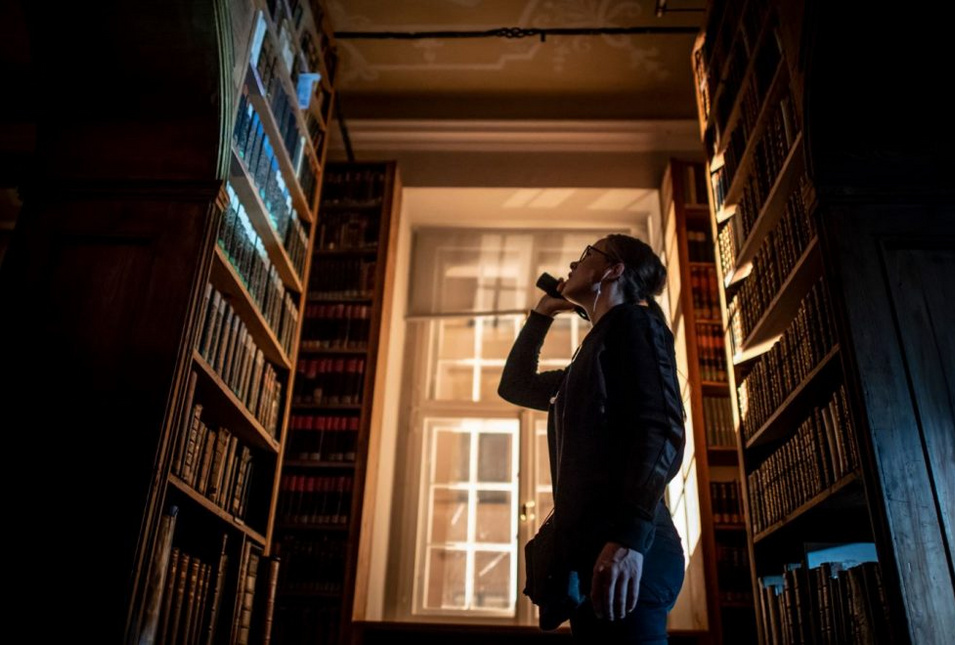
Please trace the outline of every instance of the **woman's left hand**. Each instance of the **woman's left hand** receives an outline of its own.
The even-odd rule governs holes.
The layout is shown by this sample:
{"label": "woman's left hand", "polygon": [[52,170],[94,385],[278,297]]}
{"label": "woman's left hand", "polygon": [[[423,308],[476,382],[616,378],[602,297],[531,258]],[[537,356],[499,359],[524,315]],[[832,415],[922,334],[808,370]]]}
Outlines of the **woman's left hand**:
{"label": "woman's left hand", "polygon": [[644,554],[614,542],[608,542],[601,551],[594,566],[591,589],[592,602],[596,616],[601,619],[612,620],[621,620],[636,608],[644,559]]}

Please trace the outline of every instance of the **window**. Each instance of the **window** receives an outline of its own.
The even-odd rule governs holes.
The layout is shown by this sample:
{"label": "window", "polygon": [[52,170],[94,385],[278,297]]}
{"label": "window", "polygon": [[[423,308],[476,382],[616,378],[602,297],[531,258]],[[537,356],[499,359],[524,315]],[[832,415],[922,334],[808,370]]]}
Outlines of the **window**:
{"label": "window", "polygon": [[[542,231],[423,229],[414,234],[403,399],[407,416],[398,423],[408,429],[399,445],[408,469],[401,481],[415,493],[396,493],[396,512],[406,519],[398,550],[410,565],[393,578],[399,618],[453,617],[457,620],[486,620],[516,624],[537,624],[536,613],[520,592],[523,576],[523,546],[552,507],[546,436],[546,414],[509,405],[496,394],[504,362],[529,310],[542,295],[534,285],[541,272],[564,276],[585,245],[604,235],[606,231]],[[573,314],[557,317],[541,352],[541,370],[566,367],[590,324]]]}

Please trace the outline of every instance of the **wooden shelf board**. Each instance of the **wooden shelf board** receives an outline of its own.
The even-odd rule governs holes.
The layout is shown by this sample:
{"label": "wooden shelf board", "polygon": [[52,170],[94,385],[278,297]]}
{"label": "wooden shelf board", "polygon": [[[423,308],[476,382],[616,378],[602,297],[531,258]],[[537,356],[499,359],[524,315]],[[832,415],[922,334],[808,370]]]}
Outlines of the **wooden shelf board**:
{"label": "wooden shelf board", "polygon": [[303,290],[303,285],[281,241],[251,176],[237,150],[233,145],[230,172],[230,182],[237,194],[256,232],[262,240],[270,260],[275,267],[284,283],[294,291],[300,294]]}
{"label": "wooden shelf board", "polygon": [[715,531],[738,532],[742,532],[746,530],[745,524],[739,523],[716,523],[713,527]]}
{"label": "wooden shelf board", "polygon": [[[277,123],[273,114],[257,71],[250,63],[248,72],[250,92],[249,97],[261,121],[266,134],[273,143],[272,148],[296,209],[301,217],[311,223],[315,221],[307,199],[299,183],[294,163],[285,147],[283,139]],[[306,145],[311,146],[308,137],[300,134],[306,141]]]}
{"label": "wooden shelf board", "polygon": [[770,537],[779,535],[783,531],[793,526],[793,522],[807,517],[817,510],[825,508],[838,508],[843,497],[849,498],[850,489],[861,482],[856,472],[851,472],[830,487],[819,493],[792,511],[784,517],[753,536],[753,545],[762,543]]}
{"label": "wooden shelf board", "polygon": [[707,457],[709,464],[719,466],[736,466],[738,462],[738,453],[735,447],[714,447],[707,448]]}
{"label": "wooden shelf board", "polygon": [[[198,372],[207,387],[205,389],[204,405],[208,408],[215,409],[218,422],[225,426],[242,441],[252,446],[277,455],[279,450],[279,443],[270,436],[261,424],[248,410],[201,355],[197,350],[193,350],[193,363],[199,368]],[[210,393],[216,395],[219,400],[215,406],[209,397]]]}
{"label": "wooden shelf board", "polygon": [[243,283],[240,277],[220,246],[216,244],[211,275],[211,282],[219,291],[229,297],[229,302],[239,315],[251,334],[257,346],[261,348],[266,358],[271,362],[287,370],[291,369],[291,363],[284,349]]}
{"label": "wooden shelf board", "polygon": [[234,529],[243,533],[254,541],[263,546],[265,545],[265,537],[252,529],[240,520],[237,520],[234,516],[215,504],[210,500],[196,491],[184,481],[178,477],[170,473],[168,477],[169,484],[178,490],[201,507],[220,519],[229,525]]}
{"label": "wooden shelf board", "polygon": [[838,360],[839,345],[836,345],[804,378],[745,444],[746,449],[775,441],[794,428],[799,417],[805,415],[807,404],[816,398],[821,390],[827,389],[840,369],[840,364]]}
{"label": "wooden shelf board", "polygon": [[355,462],[339,461],[321,461],[297,459],[288,459],[283,462],[283,467],[322,469],[355,469]]}
{"label": "wooden shelf board", "polygon": [[326,404],[304,403],[293,403],[292,406],[294,410],[362,410],[362,404]]}
{"label": "wooden shelf board", "polygon": [[741,353],[747,353],[753,348],[764,343],[771,338],[778,337],[789,326],[802,303],[803,299],[822,274],[822,261],[817,238],[813,238],[774,297],[741,346]]}
{"label": "wooden shelf board", "polygon": [[[788,87],[788,83],[784,82],[784,77],[788,79],[788,70],[784,61],[780,59],[771,84],[764,97],[757,117],[746,143],[743,154],[739,159],[733,179],[723,200],[723,204],[735,204],[739,202],[755,159],[757,145],[769,123],[772,114],[775,110],[783,90]],[[720,155],[726,150],[729,140],[720,143]]]}
{"label": "wooden shelf board", "polygon": [[753,227],[737,255],[735,269],[725,276],[724,286],[728,288],[748,276],[752,267],[752,262],[766,236],[776,225],[785,210],[786,204],[805,168],[805,161],[803,151],[803,134],[800,132],[793,144],[759,214]]}

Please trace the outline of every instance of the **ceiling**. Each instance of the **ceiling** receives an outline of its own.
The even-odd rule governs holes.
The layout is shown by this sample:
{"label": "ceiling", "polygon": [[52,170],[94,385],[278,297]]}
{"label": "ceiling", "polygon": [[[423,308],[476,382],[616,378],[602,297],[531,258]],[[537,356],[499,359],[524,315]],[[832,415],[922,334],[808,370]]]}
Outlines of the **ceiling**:
{"label": "ceiling", "polygon": [[[341,61],[337,85],[346,119],[692,119],[696,117],[690,60],[694,34],[547,36],[545,43],[536,37],[519,39],[489,38],[406,40],[337,40]],[[328,0],[327,7],[335,32],[400,32],[486,30],[499,28],[674,27],[700,27],[703,11],[672,11],[659,18],[654,15],[655,0]],[[670,10],[702,8],[703,0],[676,0],[668,3]]]}

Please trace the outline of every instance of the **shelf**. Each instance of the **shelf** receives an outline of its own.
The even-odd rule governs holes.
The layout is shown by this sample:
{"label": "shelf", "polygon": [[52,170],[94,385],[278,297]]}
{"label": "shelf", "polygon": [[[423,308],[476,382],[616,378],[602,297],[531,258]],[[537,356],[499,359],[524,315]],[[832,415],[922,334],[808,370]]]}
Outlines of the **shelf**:
{"label": "shelf", "polygon": [[302,341],[299,348],[299,355],[310,354],[355,355],[366,355],[368,352],[368,348],[311,348],[305,345],[306,341]]}
{"label": "shelf", "polygon": [[715,523],[713,527],[715,531],[732,532],[743,532],[747,529],[743,523]]}
{"label": "shelf", "polygon": [[721,320],[702,318],[695,318],[695,323],[699,325],[699,324],[712,325],[719,325],[722,329],[723,325]]}
{"label": "shelf", "polygon": [[240,277],[220,246],[216,244],[211,275],[211,282],[219,291],[229,297],[229,301],[247,327],[255,342],[269,361],[287,370],[291,369],[291,363],[286,353],[243,283]]}
{"label": "shelf", "polygon": [[341,524],[323,524],[301,523],[281,523],[276,525],[276,529],[284,531],[307,531],[330,532],[347,532],[349,529],[349,522]]}
{"label": "shelf", "polygon": [[830,388],[840,372],[840,364],[838,360],[839,347],[837,344],[806,376],[745,444],[746,449],[773,442],[781,438],[794,428],[799,418],[805,415],[807,405],[817,399],[820,393]]}
{"label": "shelf", "polygon": [[322,202],[320,209],[327,212],[332,211],[376,210],[379,210],[382,206],[382,199],[376,199],[371,201],[352,201],[330,202]]}
{"label": "shelf", "polygon": [[310,292],[307,296],[307,302],[372,302],[372,296],[332,296],[320,293]]}
{"label": "shelf", "polygon": [[739,252],[736,259],[736,268],[725,276],[724,286],[728,288],[749,275],[753,259],[756,255],[764,238],[776,225],[785,210],[786,204],[805,168],[805,161],[803,153],[803,135],[801,131],[797,136],[757,218],[754,226]]}
{"label": "shelf", "polygon": [[197,504],[231,526],[235,530],[241,532],[260,545],[264,546],[266,541],[264,536],[253,530],[243,522],[213,503],[208,499],[196,491],[184,481],[178,477],[170,473],[168,477],[169,484],[192,500]]}
{"label": "shelf", "polygon": [[295,292],[299,293],[303,292],[303,285],[281,241],[250,174],[233,144],[229,179],[239,198],[256,232],[262,240],[268,256],[284,283]]}
{"label": "shelf", "polygon": [[214,410],[217,422],[227,427],[236,437],[252,447],[258,448],[277,455],[279,451],[279,443],[269,435],[262,425],[248,410],[201,355],[197,350],[193,350],[193,362],[199,368],[198,372],[204,385],[202,398],[196,396],[197,400],[202,400],[206,409]]}
{"label": "shelf", "polygon": [[[742,112],[742,104],[748,88],[752,86],[749,82],[751,75],[755,73],[755,63],[767,36],[770,31],[769,26],[771,19],[772,12],[768,10],[762,18],[759,34],[753,47],[751,55],[743,74],[727,120],[722,129],[716,132],[716,141],[719,142],[718,147],[720,153],[726,149],[724,141],[728,142],[727,134],[732,132]],[[784,65],[780,64],[777,69],[776,76],[778,77]],[[771,96],[773,84],[767,92],[767,97]],[[775,83],[779,78],[774,78]]]}
{"label": "shelf", "polygon": [[[301,217],[310,223],[315,222],[307,199],[300,185],[294,164],[287,151],[280,131],[273,114],[257,71],[250,63],[248,72],[250,92],[249,97],[261,121],[266,134],[273,143],[272,147],[297,211]],[[307,136],[300,134],[305,140],[307,146],[312,145]]]}
{"label": "shelf", "polygon": [[736,466],[738,462],[738,455],[737,448],[733,447],[717,446],[707,447],[707,458],[710,465],[719,466]]}
{"label": "shelf", "polygon": [[715,259],[708,261],[689,261],[687,264],[692,267],[713,268],[715,269]]}
{"label": "shelf", "polygon": [[729,390],[729,386],[728,382],[722,381],[702,381],[701,384],[702,391],[706,394],[726,394]]}
{"label": "shelf", "polygon": [[344,256],[371,257],[377,257],[378,253],[377,247],[372,249],[339,249],[335,250],[317,249],[313,252],[313,256],[326,257]]}
{"label": "shelf", "polygon": [[283,467],[305,468],[318,469],[355,469],[355,462],[339,461],[320,461],[296,459],[283,461]]}
{"label": "shelf", "polygon": [[699,217],[709,217],[709,204],[687,203],[682,206],[683,207],[685,215]]}
{"label": "shelf", "polygon": [[362,410],[362,404],[325,404],[303,403],[293,403],[292,405],[293,409],[300,410]]}
{"label": "shelf", "polygon": [[[864,503],[864,497],[861,490],[861,481],[856,473],[852,472],[847,475],[830,487],[814,496],[791,512],[787,516],[754,535],[753,540],[754,545],[765,543],[769,537],[779,538],[783,536],[784,532],[793,531],[801,541],[824,541],[815,537],[809,539],[804,533],[793,530],[797,523],[801,524],[808,521],[808,517],[818,511],[827,510],[839,510],[849,507],[855,508]],[[825,530],[825,523],[815,522],[816,527]]]}
{"label": "shelf", "polygon": [[763,345],[769,340],[778,336],[789,326],[799,309],[806,294],[822,274],[822,261],[818,238],[814,237],[802,254],[794,267],[764,312],[742,344],[740,354],[751,353],[754,347]]}
{"label": "shelf", "polygon": [[735,205],[721,207],[716,215],[716,219],[717,223],[722,223],[727,221],[735,215],[737,210],[736,205]]}
{"label": "shelf", "polygon": [[[764,97],[756,120],[746,142],[744,151],[738,162],[733,179],[723,200],[723,204],[734,204],[738,203],[742,195],[751,166],[754,162],[757,145],[775,110],[781,97],[782,90],[789,85],[783,82],[783,75],[789,76],[784,60],[781,59],[777,66],[772,82]],[[721,157],[727,146],[722,145],[719,152],[715,158]],[[711,171],[716,169],[711,167]]]}

